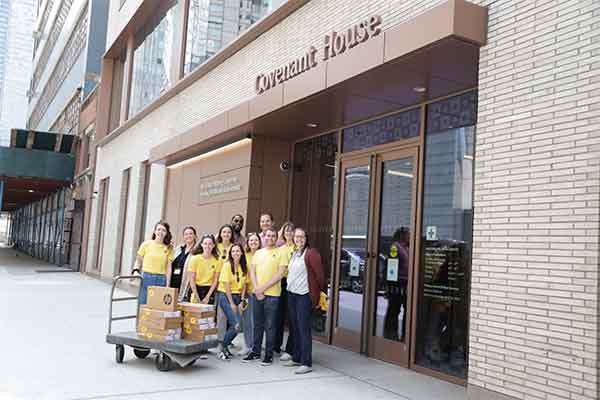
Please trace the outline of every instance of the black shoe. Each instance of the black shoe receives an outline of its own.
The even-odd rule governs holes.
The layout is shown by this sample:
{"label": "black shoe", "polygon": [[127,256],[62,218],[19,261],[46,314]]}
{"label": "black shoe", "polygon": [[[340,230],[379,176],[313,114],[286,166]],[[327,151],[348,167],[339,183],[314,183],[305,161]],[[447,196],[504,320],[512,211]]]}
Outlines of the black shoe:
{"label": "black shoe", "polygon": [[262,366],[268,366],[272,365],[273,361],[273,360],[272,356],[265,356],[261,363]]}
{"label": "black shoe", "polygon": [[223,349],[223,353],[225,353],[229,358],[233,358],[233,354],[230,351],[228,347],[224,347]]}
{"label": "black shoe", "polygon": [[223,351],[221,351],[217,356],[220,360],[227,361],[229,361],[231,358]]}
{"label": "black shoe", "polygon": [[246,355],[247,356],[242,359],[243,362],[251,362],[255,361],[260,360],[260,354],[255,353],[251,351],[251,352]]}

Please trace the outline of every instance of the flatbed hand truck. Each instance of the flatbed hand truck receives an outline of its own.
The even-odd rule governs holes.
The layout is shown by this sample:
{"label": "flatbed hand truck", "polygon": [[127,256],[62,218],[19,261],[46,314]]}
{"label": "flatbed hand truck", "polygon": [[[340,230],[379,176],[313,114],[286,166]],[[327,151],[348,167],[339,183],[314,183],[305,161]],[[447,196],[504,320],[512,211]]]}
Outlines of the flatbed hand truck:
{"label": "flatbed hand truck", "polygon": [[[139,297],[143,282],[143,278],[139,275],[132,275],[128,276],[116,276],[113,280],[110,296],[108,331],[106,338],[106,342],[115,345],[115,359],[117,363],[123,363],[125,351],[125,346],[132,347],[135,356],[141,359],[146,358],[154,349],[158,352],[155,359],[155,366],[160,371],[168,371],[172,369],[175,363],[182,367],[186,367],[191,365],[211,348],[217,347],[218,341],[212,341],[198,342],[181,339],[169,341],[161,341],[151,340],[139,337],[136,331],[131,331],[115,333],[112,332],[112,322],[122,320],[135,319],[136,325],[136,329],[139,316]],[[139,280],[139,287],[136,296],[114,297],[114,293],[118,283],[123,280]],[[128,315],[115,317],[113,314],[113,302],[137,301],[137,310],[136,315]]]}

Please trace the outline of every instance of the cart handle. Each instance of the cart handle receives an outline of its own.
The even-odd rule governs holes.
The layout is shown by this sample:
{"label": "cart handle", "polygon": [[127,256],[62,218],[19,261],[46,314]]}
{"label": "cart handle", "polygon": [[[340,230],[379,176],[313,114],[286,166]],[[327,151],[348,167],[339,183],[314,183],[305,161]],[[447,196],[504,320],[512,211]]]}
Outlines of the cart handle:
{"label": "cart handle", "polygon": [[[143,284],[143,279],[141,275],[130,275],[124,276],[117,275],[113,279],[110,295],[109,311],[108,330],[108,334],[112,334],[112,322],[115,321],[129,319],[136,319],[136,327],[139,314],[139,298]],[[140,281],[136,296],[123,297],[115,298],[114,293],[118,282],[127,279],[136,279]],[[135,300],[138,302],[137,307],[136,315],[123,316],[117,317],[113,317],[113,303],[123,301],[130,301]]]}

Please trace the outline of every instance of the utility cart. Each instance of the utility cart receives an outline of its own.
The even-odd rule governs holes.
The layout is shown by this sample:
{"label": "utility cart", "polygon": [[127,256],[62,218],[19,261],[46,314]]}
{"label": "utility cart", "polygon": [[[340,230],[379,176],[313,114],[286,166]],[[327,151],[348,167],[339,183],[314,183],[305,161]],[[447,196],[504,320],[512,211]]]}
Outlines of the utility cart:
{"label": "utility cart", "polygon": [[[139,337],[136,331],[131,331],[115,333],[112,332],[112,321],[135,319],[136,328],[139,316],[139,297],[143,280],[142,276],[136,275],[130,276],[118,276],[114,278],[111,290],[110,297],[108,331],[106,338],[107,343],[115,345],[115,359],[117,363],[123,363],[125,352],[125,346],[131,347],[136,357],[143,359],[150,355],[152,350],[157,351],[155,362],[156,368],[161,371],[169,371],[176,364],[182,367],[186,367],[191,365],[211,348],[217,347],[218,341],[210,341],[198,342],[181,339],[169,341],[161,341],[151,340]],[[124,280],[139,280],[139,288],[136,296],[114,297],[114,293],[118,283]],[[113,313],[113,303],[123,301],[136,301],[137,305],[136,315],[127,315],[114,317]]]}

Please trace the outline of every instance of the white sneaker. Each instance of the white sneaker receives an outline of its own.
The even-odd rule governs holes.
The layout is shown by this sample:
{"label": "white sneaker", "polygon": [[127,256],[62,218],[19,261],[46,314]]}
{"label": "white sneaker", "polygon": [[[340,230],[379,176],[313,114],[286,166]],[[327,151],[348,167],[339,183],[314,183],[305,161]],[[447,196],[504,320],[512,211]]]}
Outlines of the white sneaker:
{"label": "white sneaker", "polygon": [[311,372],[312,372],[312,368],[308,366],[302,365],[297,369],[295,370],[295,374],[305,374]]}
{"label": "white sneaker", "polygon": [[296,367],[301,365],[301,364],[296,362],[292,360],[289,360],[281,364],[282,366],[287,367]]}
{"label": "white sneaker", "polygon": [[247,355],[250,351],[251,349],[248,348],[244,346],[235,354],[238,356],[243,356]]}
{"label": "white sneaker", "polygon": [[288,361],[292,360],[292,356],[289,354],[285,352],[284,351],[280,357],[280,361]]}

